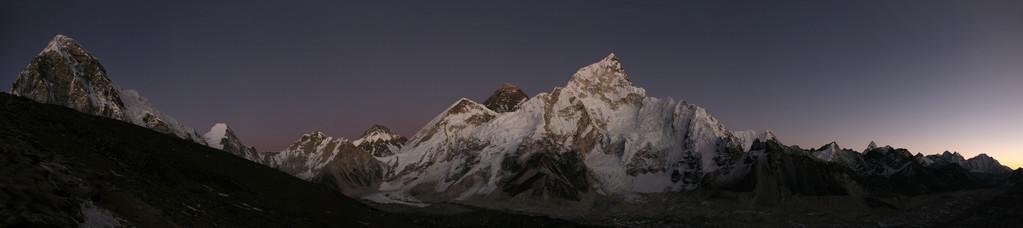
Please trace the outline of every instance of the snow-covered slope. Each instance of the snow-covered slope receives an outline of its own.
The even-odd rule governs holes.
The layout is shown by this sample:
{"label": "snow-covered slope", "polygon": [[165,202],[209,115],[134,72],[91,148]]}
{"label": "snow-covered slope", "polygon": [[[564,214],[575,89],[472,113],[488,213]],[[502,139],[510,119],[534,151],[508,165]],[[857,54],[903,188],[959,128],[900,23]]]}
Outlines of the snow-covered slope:
{"label": "snow-covered slope", "polygon": [[234,131],[225,123],[216,123],[203,137],[208,145],[213,148],[219,149],[253,161],[259,161],[260,157],[255,147],[246,147],[238,137],[236,136]]}
{"label": "snow-covered slope", "polygon": [[417,191],[416,197],[443,199],[464,199],[492,197],[496,195],[515,197],[526,195],[544,198],[577,199],[593,193],[613,195],[693,189],[704,184],[721,184],[734,181],[748,168],[741,160],[753,139],[765,140],[774,138],[770,132],[745,131],[738,133],[729,131],[704,109],[686,102],[648,97],[643,89],[633,86],[617,57],[613,54],[576,72],[566,86],[547,93],[542,93],[522,103],[517,110],[499,113],[468,99],[461,99],[436,117],[413,137],[396,155],[382,158],[392,171],[386,182],[381,184],[380,191],[408,191],[412,189],[431,189],[432,192]]}
{"label": "snow-covered slope", "polygon": [[78,43],[69,37],[57,35],[50,42],[44,50],[35,57],[25,70],[20,73],[11,90],[11,94],[22,96],[39,102],[66,106],[82,112],[120,120],[205,145],[206,143],[195,130],[179,123],[173,118],[153,107],[148,100],[132,90],[123,90],[111,81],[102,65]]}

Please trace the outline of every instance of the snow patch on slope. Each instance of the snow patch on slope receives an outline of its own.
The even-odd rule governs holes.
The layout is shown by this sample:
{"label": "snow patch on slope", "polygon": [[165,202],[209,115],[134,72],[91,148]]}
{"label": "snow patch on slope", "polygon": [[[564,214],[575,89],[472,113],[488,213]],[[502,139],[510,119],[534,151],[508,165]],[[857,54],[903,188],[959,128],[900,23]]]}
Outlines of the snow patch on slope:
{"label": "snow patch on slope", "polygon": [[79,227],[88,228],[107,228],[122,227],[121,221],[124,220],[117,217],[111,212],[105,209],[103,209],[97,206],[90,200],[86,200],[79,206],[84,219],[83,223],[79,225]]}

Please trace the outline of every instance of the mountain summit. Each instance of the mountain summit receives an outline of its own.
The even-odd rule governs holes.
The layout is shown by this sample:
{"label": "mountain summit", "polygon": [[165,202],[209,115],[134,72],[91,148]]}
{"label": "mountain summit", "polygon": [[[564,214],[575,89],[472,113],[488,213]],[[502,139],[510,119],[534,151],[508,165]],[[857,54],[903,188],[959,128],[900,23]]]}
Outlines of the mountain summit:
{"label": "mountain summit", "polygon": [[128,122],[160,132],[205,145],[206,141],[192,128],[185,126],[152,106],[146,98],[141,96],[137,91],[121,89],[108,77],[104,67],[76,41],[64,35],[57,35],[49,43],[30,63],[19,75],[12,87],[11,94],[28,98],[39,102],[64,106],[86,113]]}
{"label": "mountain summit", "polygon": [[18,76],[10,92],[15,95],[25,97],[43,103],[54,104],[68,107],[82,112],[130,122],[131,120],[124,112],[125,108],[120,96],[119,89],[109,78],[103,66],[76,41],[63,35],[56,35],[47,45]]}
{"label": "mountain summit", "polygon": [[203,137],[208,145],[213,148],[220,149],[246,159],[255,161],[260,158],[255,147],[246,147],[231,128],[226,123],[216,123]]}
{"label": "mountain summit", "polygon": [[515,86],[505,83],[489,97],[484,101],[483,105],[490,109],[500,113],[510,112],[518,110],[522,103],[529,99],[528,97],[522,90]]}
{"label": "mountain summit", "polygon": [[396,152],[407,142],[407,138],[392,131],[388,128],[382,125],[374,125],[366,130],[359,139],[351,142],[356,146],[371,154],[375,157],[379,157],[392,155]]}

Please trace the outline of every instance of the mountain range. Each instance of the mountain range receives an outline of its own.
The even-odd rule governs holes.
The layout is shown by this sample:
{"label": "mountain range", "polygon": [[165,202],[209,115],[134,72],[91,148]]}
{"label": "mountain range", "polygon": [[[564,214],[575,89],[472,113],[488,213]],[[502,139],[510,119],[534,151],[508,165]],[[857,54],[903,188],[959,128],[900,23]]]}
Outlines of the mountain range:
{"label": "mountain range", "polygon": [[423,207],[433,204],[453,203],[483,208],[531,212],[567,218],[618,221],[612,216],[636,218],[677,215],[673,210],[650,212],[649,206],[665,206],[664,199],[699,200],[726,198],[743,205],[805,208],[812,202],[827,202],[835,207],[906,208],[913,206],[905,197],[1014,185],[1013,171],[985,153],[966,160],[959,152],[925,155],[889,146],[879,147],[872,141],[864,152],[841,148],[834,142],[812,150],[783,144],[771,131],[729,130],[705,109],[680,99],[648,97],[645,90],[632,84],[620,59],[613,54],[578,70],[564,86],[530,97],[515,85],[503,84],[481,104],[464,97],[454,102],[408,139],[381,125],[374,125],[354,140],[314,132],[301,136],[295,143],[281,151],[261,152],[245,145],[225,123],[217,123],[203,136],[158,110],[136,91],[122,89],[112,82],[97,59],[70,38],[58,34],[18,77],[10,93],[39,102],[68,107],[81,112],[123,121],[229,153],[368,202]]}

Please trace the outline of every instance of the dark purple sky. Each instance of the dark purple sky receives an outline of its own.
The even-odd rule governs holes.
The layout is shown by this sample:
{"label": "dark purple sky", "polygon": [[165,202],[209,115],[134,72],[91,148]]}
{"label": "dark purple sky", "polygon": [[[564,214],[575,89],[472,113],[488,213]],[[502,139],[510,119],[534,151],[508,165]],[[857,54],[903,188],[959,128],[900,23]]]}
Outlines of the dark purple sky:
{"label": "dark purple sky", "polygon": [[1013,167],[1023,165],[1023,1],[758,1],[748,2],[715,1],[656,3],[633,5],[622,2],[564,1],[510,1],[494,3],[476,1],[392,2],[281,1],[274,3],[232,2],[163,3],[68,1],[13,1],[0,2],[0,85],[8,85],[55,34],[65,34],[80,42],[105,65],[110,77],[123,88],[138,90],[160,109],[204,133],[215,122],[227,122],[245,142],[265,151],[280,150],[312,130],[353,139],[374,123],[384,124],[409,137],[458,98],[465,97],[480,102],[505,82],[517,85],[531,96],[564,85],[576,70],[613,52],[621,59],[634,83],[655,97],[674,97],[705,107],[731,130],[770,129],[785,143],[814,148],[835,140],[843,147],[862,150],[870,140],[927,154],[956,150],[969,156],[987,152]]}

